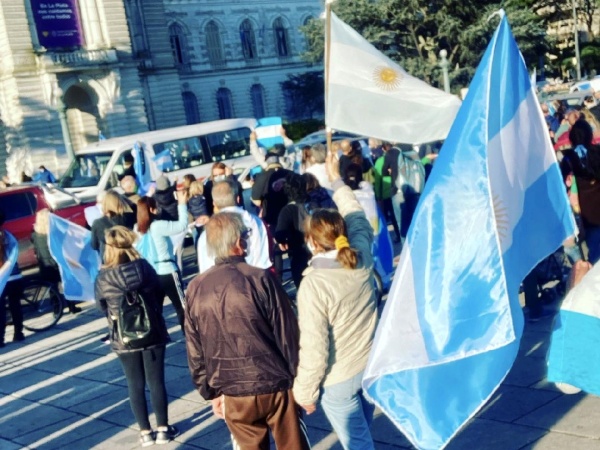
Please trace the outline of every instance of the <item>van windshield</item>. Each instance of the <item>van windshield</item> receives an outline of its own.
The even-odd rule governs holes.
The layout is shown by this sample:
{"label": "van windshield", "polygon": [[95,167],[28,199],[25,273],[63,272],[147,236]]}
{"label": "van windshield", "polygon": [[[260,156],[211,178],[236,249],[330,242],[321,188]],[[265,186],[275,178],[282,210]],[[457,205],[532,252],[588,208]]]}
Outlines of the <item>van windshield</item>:
{"label": "van windshield", "polygon": [[93,154],[76,155],[74,159],[60,181],[60,187],[65,188],[88,187],[97,185],[105,170],[111,158],[113,152],[105,152]]}

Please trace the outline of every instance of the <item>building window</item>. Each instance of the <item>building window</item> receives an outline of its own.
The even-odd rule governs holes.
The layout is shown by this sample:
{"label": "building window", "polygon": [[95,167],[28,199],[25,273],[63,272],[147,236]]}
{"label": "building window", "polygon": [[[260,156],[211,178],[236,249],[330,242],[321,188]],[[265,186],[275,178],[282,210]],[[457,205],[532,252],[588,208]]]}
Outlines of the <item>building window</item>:
{"label": "building window", "polygon": [[256,118],[262,118],[266,116],[264,101],[264,87],[260,84],[256,84],[251,86],[251,96],[253,108],[254,116]]}
{"label": "building window", "polygon": [[195,124],[200,122],[200,117],[197,99],[195,95],[191,92],[183,92],[182,94],[185,112],[186,118],[186,122],[188,125]]}
{"label": "building window", "polygon": [[310,15],[307,17],[306,18],[303,23],[304,26],[307,26],[314,18],[314,17]]}
{"label": "building window", "polygon": [[276,52],[279,57],[285,57],[289,56],[288,35],[287,30],[284,25],[283,19],[280,17],[274,21],[273,26],[275,41]]}
{"label": "building window", "polygon": [[219,66],[223,64],[224,59],[223,55],[223,51],[219,27],[214,21],[210,21],[205,28],[206,40],[206,44],[208,55],[209,62],[213,65]]}
{"label": "building window", "polygon": [[170,42],[173,53],[176,66],[180,68],[186,68],[189,64],[189,59],[187,53],[185,33],[183,27],[176,23],[169,27]]}
{"label": "building window", "polygon": [[242,22],[240,29],[240,36],[242,48],[244,59],[249,60],[253,60],[257,59],[257,51],[255,35],[254,30],[251,21],[247,19]]}
{"label": "building window", "polygon": [[217,101],[219,113],[219,118],[224,119],[233,118],[233,108],[231,91],[226,88],[220,88],[217,92]]}

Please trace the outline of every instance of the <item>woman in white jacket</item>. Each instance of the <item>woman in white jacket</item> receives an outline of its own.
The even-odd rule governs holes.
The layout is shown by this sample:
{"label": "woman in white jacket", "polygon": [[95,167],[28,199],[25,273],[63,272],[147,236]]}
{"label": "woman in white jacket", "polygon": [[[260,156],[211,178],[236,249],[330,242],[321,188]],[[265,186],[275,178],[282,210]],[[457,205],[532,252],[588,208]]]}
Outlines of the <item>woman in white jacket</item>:
{"label": "woman in white jacket", "polygon": [[329,155],[327,163],[328,172],[334,192],[333,198],[340,211],[326,209],[316,210],[307,223],[307,243],[314,256],[305,272],[298,293],[300,340],[299,364],[293,390],[296,401],[310,414],[316,409],[316,403],[321,393],[321,404],[344,449],[374,449],[369,427],[372,420],[374,407],[366,401],[361,388],[362,375],[366,366],[374,335],[377,319],[377,312],[372,279],[373,261],[371,250],[374,232],[353,192],[340,178],[337,166]]}

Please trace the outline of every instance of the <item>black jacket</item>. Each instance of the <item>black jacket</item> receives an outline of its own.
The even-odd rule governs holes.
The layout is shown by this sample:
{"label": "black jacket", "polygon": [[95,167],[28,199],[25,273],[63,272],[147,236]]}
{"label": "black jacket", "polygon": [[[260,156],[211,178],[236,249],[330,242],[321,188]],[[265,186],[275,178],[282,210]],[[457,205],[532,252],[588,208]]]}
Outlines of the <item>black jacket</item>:
{"label": "black jacket", "polygon": [[293,311],[291,302],[281,285],[270,272],[247,265],[242,255],[217,261],[215,266],[195,278],[189,285],[186,297],[187,303],[185,325],[188,361],[193,381],[202,396],[207,400],[215,398],[223,394],[231,396],[245,396],[267,394],[287,390],[292,387],[298,361],[299,330],[296,316]]}
{"label": "black jacket", "polygon": [[[117,323],[110,316],[118,317],[120,306],[126,292],[139,291],[148,307],[153,307],[158,312],[158,316],[162,319],[162,291],[160,287],[157,274],[150,264],[144,259],[139,259],[128,263],[121,264],[115,267],[101,269],[95,281],[95,296],[98,306],[105,314],[107,319],[112,350],[118,353],[124,353],[142,350],[140,349],[132,350],[125,347],[118,337]],[[169,340],[169,336],[163,320],[162,325],[158,331],[158,344],[149,348],[166,344]]]}

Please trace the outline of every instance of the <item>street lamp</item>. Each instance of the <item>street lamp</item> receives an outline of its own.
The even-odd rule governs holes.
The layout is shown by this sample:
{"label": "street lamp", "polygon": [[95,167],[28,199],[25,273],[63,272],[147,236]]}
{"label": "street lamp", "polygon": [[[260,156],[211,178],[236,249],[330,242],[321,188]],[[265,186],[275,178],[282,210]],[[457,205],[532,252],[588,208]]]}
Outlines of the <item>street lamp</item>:
{"label": "street lamp", "polygon": [[581,66],[580,55],[578,35],[578,24],[576,6],[575,0],[572,0],[573,17],[574,27],[574,37],[575,47],[576,69],[576,73],[577,81],[581,80]]}
{"label": "street lamp", "polygon": [[450,92],[450,86],[448,69],[449,63],[447,59],[447,50],[443,49],[438,53],[441,59],[439,65],[442,69],[443,75],[444,87],[444,91],[448,93]]}

